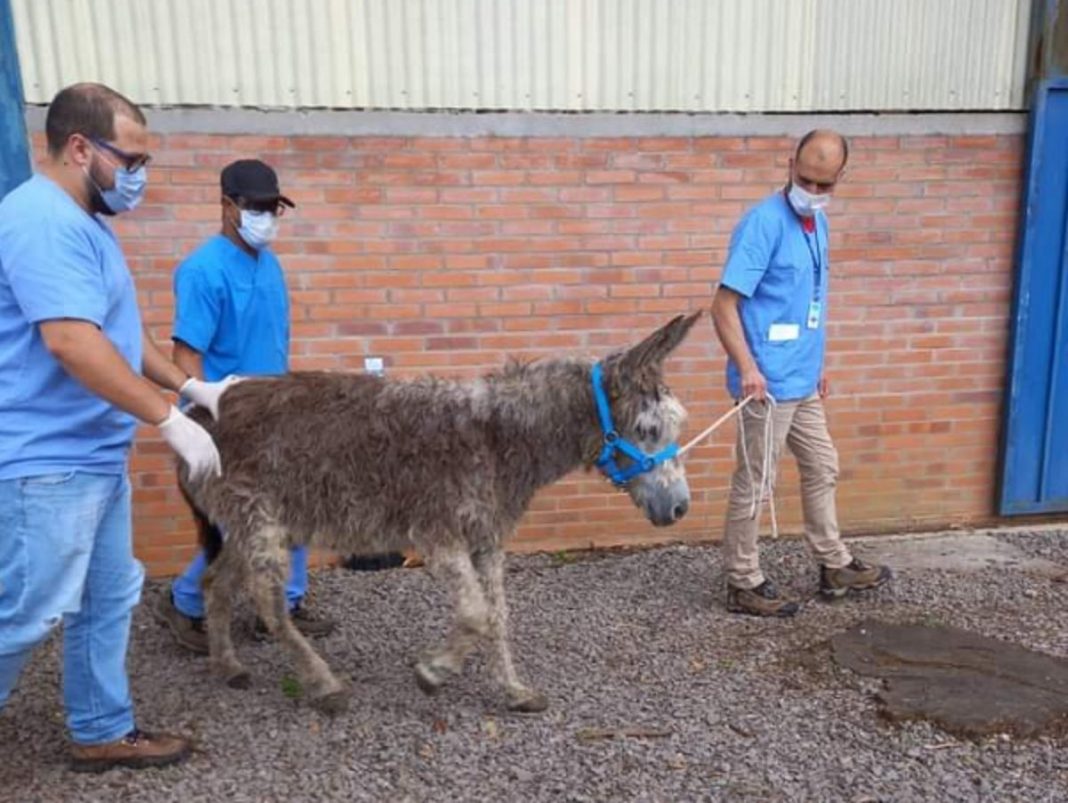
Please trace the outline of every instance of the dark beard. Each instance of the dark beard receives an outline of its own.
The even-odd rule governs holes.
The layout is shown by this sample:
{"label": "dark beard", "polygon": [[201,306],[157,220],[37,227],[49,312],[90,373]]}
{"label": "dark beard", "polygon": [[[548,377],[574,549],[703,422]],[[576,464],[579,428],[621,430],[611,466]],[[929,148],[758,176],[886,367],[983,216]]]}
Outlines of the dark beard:
{"label": "dark beard", "polygon": [[114,216],[115,212],[107,205],[102,196],[101,191],[97,182],[92,176],[92,162],[85,176],[85,185],[89,202],[90,210],[93,214],[100,214],[108,216]]}

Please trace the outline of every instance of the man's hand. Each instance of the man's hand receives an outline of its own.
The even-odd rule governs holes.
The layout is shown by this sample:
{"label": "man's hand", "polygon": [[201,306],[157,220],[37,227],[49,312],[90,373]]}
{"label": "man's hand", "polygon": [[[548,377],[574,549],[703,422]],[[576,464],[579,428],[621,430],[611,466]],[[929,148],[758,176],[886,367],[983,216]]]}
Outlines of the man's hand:
{"label": "man's hand", "polygon": [[752,396],[755,401],[764,401],[767,394],[767,381],[758,368],[755,364],[751,367],[741,372],[742,393],[743,397]]}
{"label": "man's hand", "polygon": [[243,380],[245,378],[231,375],[218,382],[207,382],[194,378],[188,379],[180,388],[180,394],[198,405],[208,409],[214,419],[218,421],[218,406],[221,395],[232,385]]}
{"label": "man's hand", "polygon": [[822,376],[819,381],[818,386],[818,390],[820,398],[826,398],[829,394],[829,381],[826,376]]}
{"label": "man's hand", "polygon": [[201,426],[172,406],[168,417],[157,426],[166,441],[188,466],[191,479],[195,481],[206,475],[217,477],[222,475],[220,455],[209,433]]}

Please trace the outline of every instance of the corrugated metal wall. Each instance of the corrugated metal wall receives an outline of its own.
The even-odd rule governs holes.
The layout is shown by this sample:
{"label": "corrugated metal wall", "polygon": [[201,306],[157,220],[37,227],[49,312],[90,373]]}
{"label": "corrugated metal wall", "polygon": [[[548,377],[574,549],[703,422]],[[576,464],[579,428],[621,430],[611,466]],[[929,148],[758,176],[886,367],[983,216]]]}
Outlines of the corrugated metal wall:
{"label": "corrugated metal wall", "polygon": [[79,80],[100,80],[145,104],[310,108],[571,110],[576,111],[747,111],[998,110],[1022,108],[1030,0],[12,0],[26,97],[30,103],[46,103],[60,86]]}

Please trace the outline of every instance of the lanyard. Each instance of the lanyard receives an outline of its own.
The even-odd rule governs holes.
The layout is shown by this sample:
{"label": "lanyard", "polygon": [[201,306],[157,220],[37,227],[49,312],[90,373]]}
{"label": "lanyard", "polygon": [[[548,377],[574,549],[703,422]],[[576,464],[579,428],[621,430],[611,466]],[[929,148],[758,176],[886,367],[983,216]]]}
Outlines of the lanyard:
{"label": "lanyard", "polygon": [[813,217],[814,228],[815,248],[813,248],[812,241],[802,225],[802,233],[809,251],[812,260],[814,272],[814,284],[813,301],[818,304],[821,297],[822,257],[820,246],[818,231],[818,222]]}
{"label": "lanyard", "polygon": [[814,215],[812,219],[815,242],[815,250],[804,225],[804,220],[796,211],[791,204],[786,190],[784,188],[783,193],[785,203],[797,220],[800,227],[812,260],[814,273],[814,282],[813,303],[818,304],[821,298],[822,286],[822,255],[820,247],[818,228],[818,218]]}

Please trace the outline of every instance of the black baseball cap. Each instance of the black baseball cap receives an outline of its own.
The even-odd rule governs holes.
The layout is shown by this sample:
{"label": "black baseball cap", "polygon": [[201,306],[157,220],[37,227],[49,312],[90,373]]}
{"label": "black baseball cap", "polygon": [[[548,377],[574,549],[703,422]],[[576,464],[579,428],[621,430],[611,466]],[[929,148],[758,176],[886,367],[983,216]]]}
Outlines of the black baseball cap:
{"label": "black baseball cap", "polygon": [[256,159],[244,159],[232,162],[224,168],[221,174],[221,188],[224,195],[233,198],[239,197],[252,202],[262,202],[277,201],[292,208],[296,205],[287,197],[281,194],[276,173],[268,164]]}

